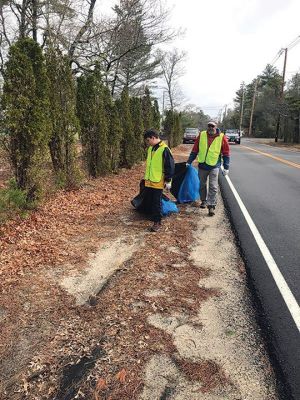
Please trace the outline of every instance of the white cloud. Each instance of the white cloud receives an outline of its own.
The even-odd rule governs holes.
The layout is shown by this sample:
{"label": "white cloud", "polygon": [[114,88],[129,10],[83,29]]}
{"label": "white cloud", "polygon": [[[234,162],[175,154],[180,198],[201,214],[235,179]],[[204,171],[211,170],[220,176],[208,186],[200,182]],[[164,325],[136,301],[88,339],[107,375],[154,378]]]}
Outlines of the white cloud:
{"label": "white cloud", "polygon": [[[172,22],[174,26],[181,26],[186,29],[186,35],[182,40],[178,40],[176,45],[186,50],[189,55],[186,67],[187,73],[181,80],[182,89],[191,102],[200,106],[213,105],[218,106],[227,103],[231,103],[236,91],[243,80],[248,83],[254,79],[274,57],[281,47],[287,46],[300,32],[299,24],[300,4],[297,0],[250,0],[246,1],[232,0],[223,1],[219,0],[205,2],[197,0],[188,0],[175,3],[171,0],[167,0],[170,5],[174,5]],[[287,71],[294,71],[300,68],[300,44],[289,52]],[[281,59],[275,64],[281,71],[283,59]]]}
{"label": "white cloud", "polygon": [[[186,29],[185,37],[177,41],[171,47],[175,46],[185,50],[188,54],[186,65],[186,74],[180,80],[181,86],[188,103],[193,103],[199,106],[210,106],[216,109],[231,103],[242,81],[249,83],[263,70],[267,63],[271,62],[279,49],[286,46],[300,34],[299,18],[300,12],[300,0],[215,0],[211,1],[191,0],[164,0],[167,6],[172,9],[172,16],[169,22],[175,27],[181,27]],[[288,52],[287,78],[300,69],[300,44]],[[98,7],[106,10],[116,2],[112,0],[102,0]],[[281,57],[275,65],[282,71],[283,57]],[[218,111],[205,109],[211,116],[215,116]]]}

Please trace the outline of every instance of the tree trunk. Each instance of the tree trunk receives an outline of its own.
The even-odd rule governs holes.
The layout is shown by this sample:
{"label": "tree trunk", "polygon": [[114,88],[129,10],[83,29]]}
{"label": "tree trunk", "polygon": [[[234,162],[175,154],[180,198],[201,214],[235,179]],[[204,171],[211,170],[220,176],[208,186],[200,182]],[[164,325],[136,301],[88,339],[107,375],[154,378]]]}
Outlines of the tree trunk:
{"label": "tree trunk", "polygon": [[34,39],[37,43],[37,10],[38,6],[37,1],[39,0],[31,0],[32,2],[32,33],[33,41]]}
{"label": "tree trunk", "polygon": [[19,31],[20,37],[21,39],[25,38],[26,34],[26,16],[27,0],[23,0],[22,3],[21,9],[20,22],[20,26]]}
{"label": "tree trunk", "polygon": [[91,0],[90,3],[87,19],[83,26],[81,27],[74,40],[70,47],[68,54],[70,59],[72,60],[76,47],[80,41],[83,36],[86,32],[90,26],[92,22],[93,18],[93,14],[96,1],[97,0]]}
{"label": "tree trunk", "polygon": [[63,170],[63,165],[62,148],[61,144],[58,138],[53,136],[50,141],[49,144],[50,153],[53,167],[54,171],[57,173],[62,170]]}

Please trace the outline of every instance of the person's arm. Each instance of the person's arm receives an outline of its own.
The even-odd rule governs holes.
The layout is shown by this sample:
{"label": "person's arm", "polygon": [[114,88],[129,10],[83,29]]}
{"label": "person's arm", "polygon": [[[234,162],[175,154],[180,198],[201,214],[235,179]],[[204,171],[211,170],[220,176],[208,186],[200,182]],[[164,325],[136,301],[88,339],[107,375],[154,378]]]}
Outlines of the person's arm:
{"label": "person's arm", "polygon": [[169,148],[166,147],[164,150],[163,154],[164,170],[164,178],[165,182],[169,182],[171,181],[175,171],[175,164],[174,159]]}
{"label": "person's arm", "polygon": [[198,154],[199,148],[199,139],[200,135],[199,134],[194,144],[191,152],[187,161],[187,164],[192,164],[192,163],[196,158]]}
{"label": "person's arm", "polygon": [[229,170],[230,158],[230,149],[227,137],[224,134],[223,138],[221,150],[221,152],[223,160],[223,166],[225,170]]}

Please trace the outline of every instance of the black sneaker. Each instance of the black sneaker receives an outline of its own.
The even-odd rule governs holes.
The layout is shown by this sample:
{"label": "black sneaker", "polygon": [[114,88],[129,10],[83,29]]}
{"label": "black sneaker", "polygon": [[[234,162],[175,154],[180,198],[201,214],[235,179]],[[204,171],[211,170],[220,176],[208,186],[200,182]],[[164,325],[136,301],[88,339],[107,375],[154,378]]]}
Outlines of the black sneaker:
{"label": "black sneaker", "polygon": [[153,226],[150,228],[150,231],[153,232],[158,232],[161,228],[161,223],[159,222],[154,222]]}
{"label": "black sneaker", "polygon": [[207,205],[206,201],[202,201],[200,205],[200,208],[205,209]]}
{"label": "black sneaker", "polygon": [[214,216],[215,214],[215,206],[209,205],[208,208],[208,215],[210,216]]}

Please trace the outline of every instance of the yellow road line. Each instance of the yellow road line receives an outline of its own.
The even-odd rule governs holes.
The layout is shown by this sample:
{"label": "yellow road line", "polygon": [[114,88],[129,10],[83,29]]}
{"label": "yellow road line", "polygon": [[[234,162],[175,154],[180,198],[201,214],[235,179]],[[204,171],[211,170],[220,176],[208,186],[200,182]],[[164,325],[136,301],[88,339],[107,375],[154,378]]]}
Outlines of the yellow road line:
{"label": "yellow road line", "polygon": [[295,163],[281,158],[270,154],[268,153],[263,152],[259,150],[257,150],[247,146],[241,145],[240,147],[250,150],[251,150],[258,153],[271,158],[288,165],[293,167],[298,168],[300,169],[300,164]]}

